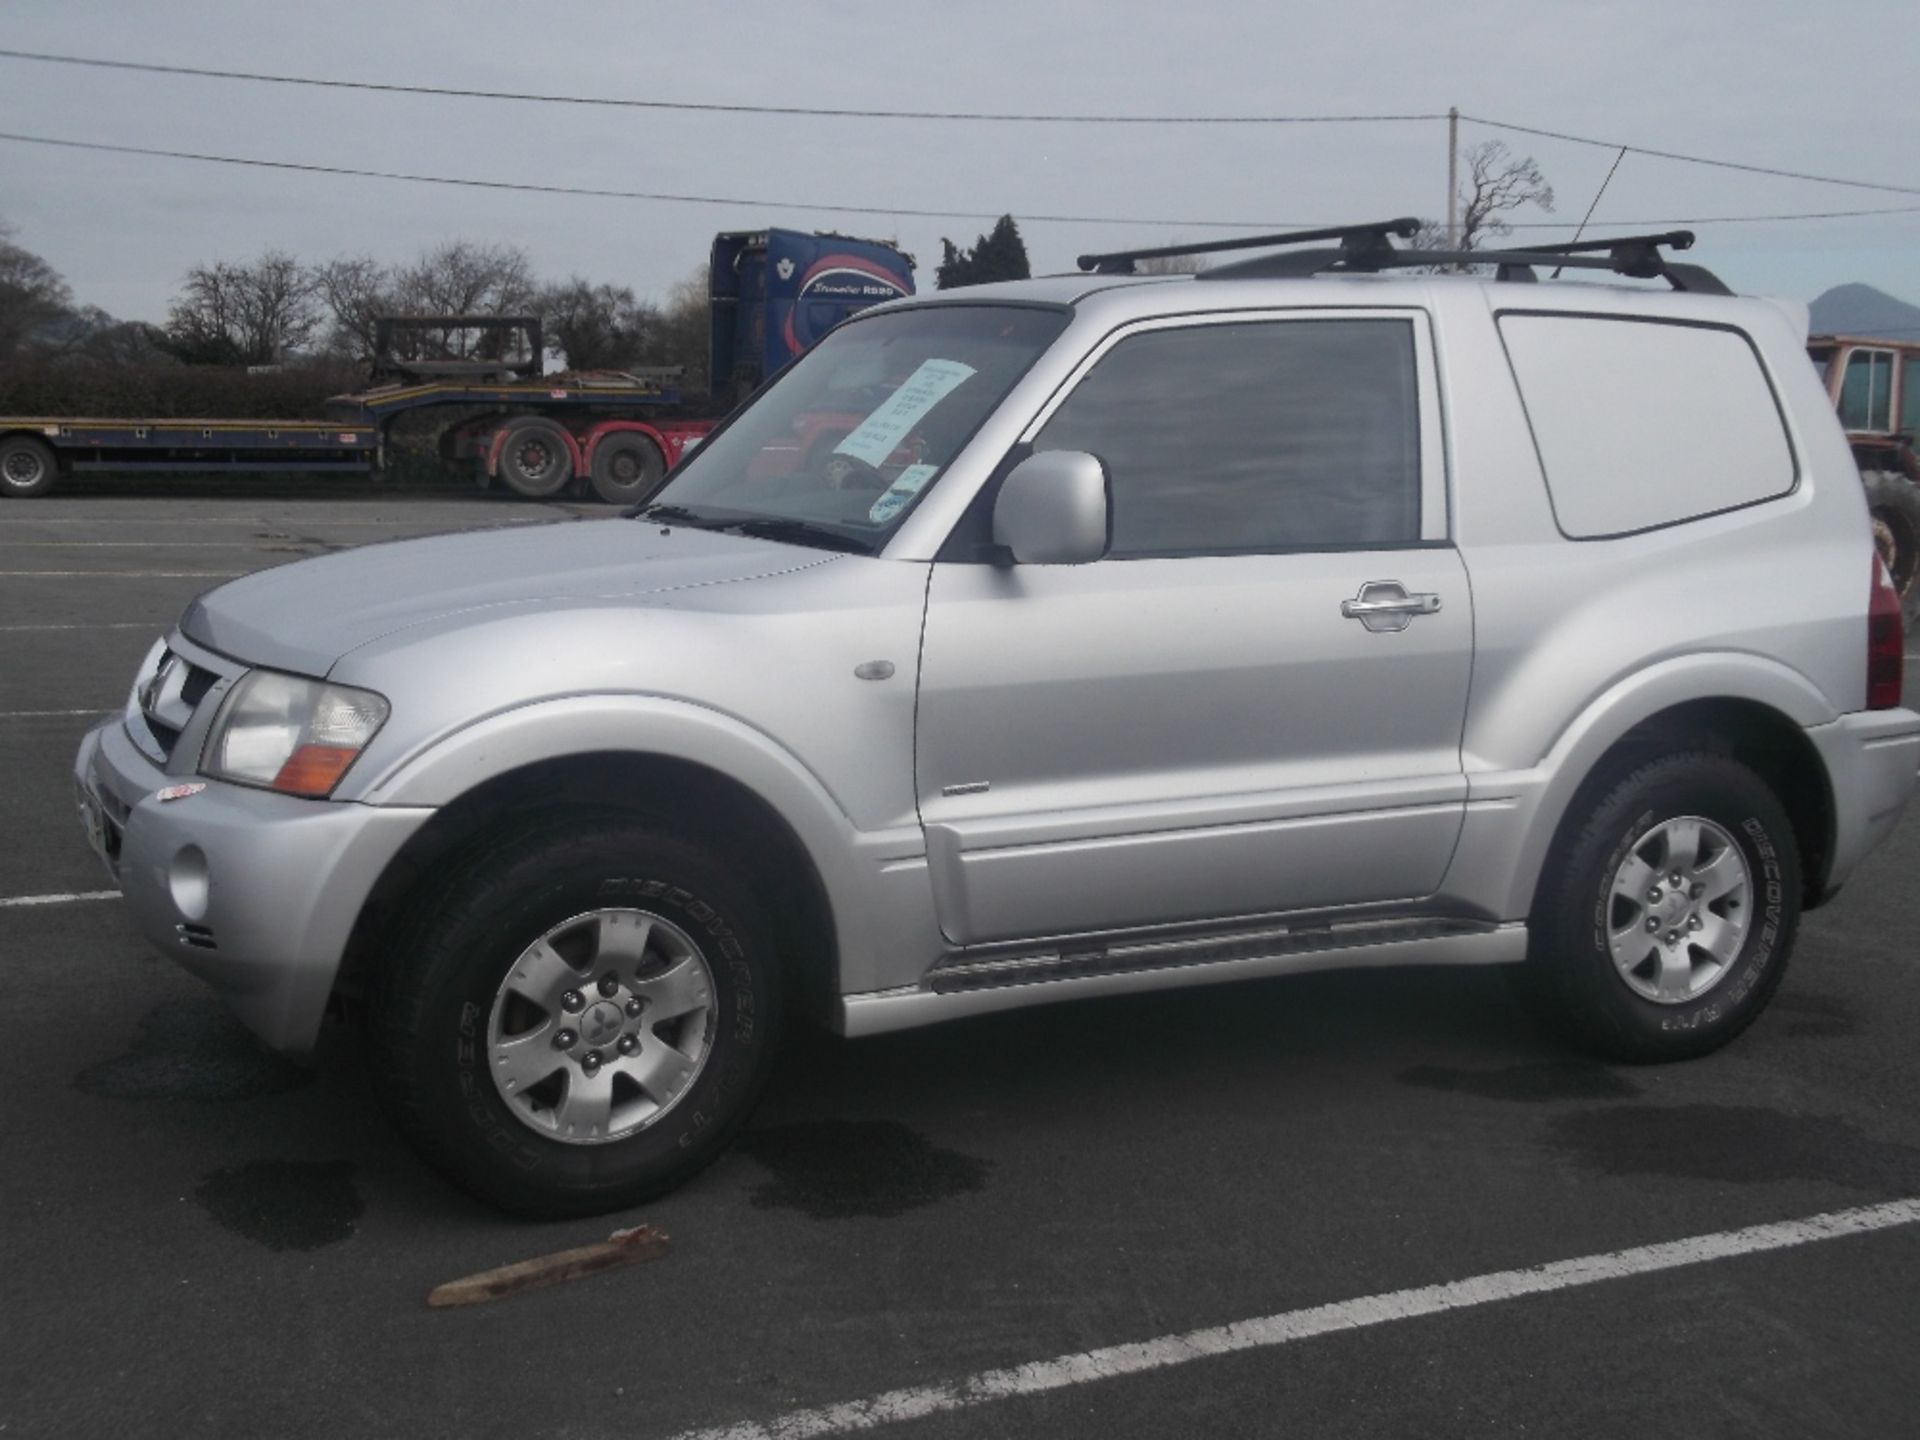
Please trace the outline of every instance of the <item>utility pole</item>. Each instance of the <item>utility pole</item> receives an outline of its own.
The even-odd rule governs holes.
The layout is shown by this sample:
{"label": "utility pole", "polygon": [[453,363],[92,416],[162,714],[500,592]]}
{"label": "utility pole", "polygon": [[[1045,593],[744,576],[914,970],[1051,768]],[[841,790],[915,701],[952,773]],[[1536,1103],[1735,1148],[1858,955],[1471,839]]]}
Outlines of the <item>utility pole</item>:
{"label": "utility pole", "polygon": [[1458,183],[1457,178],[1459,109],[1451,106],[1448,113],[1448,132],[1447,249],[1458,249]]}

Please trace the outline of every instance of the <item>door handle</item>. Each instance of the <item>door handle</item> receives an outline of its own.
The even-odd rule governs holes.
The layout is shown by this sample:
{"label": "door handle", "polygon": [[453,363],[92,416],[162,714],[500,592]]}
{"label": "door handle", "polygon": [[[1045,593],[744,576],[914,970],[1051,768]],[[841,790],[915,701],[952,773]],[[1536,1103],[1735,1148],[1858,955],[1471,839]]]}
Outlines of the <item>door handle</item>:
{"label": "door handle", "polygon": [[1341,602],[1340,610],[1343,617],[1360,620],[1365,628],[1372,632],[1395,632],[1406,629],[1415,615],[1437,613],[1441,608],[1441,597],[1436,593],[1409,592],[1399,581],[1382,580],[1363,583],[1354,599]]}

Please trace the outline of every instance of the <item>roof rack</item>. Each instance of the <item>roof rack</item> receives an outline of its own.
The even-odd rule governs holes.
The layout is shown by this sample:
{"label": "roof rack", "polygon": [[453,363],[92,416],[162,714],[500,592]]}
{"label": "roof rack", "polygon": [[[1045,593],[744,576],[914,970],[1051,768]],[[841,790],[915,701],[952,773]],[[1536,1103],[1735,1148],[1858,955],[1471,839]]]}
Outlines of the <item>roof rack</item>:
{"label": "roof rack", "polygon": [[1494,265],[1496,281],[1536,282],[1535,266],[1600,270],[1635,278],[1662,279],[1679,292],[1728,295],[1733,292],[1707,268],[1672,260],[1661,251],[1690,249],[1696,236],[1685,230],[1495,250],[1394,248],[1389,237],[1412,238],[1421,227],[1417,219],[1403,219],[1231,240],[1078,257],[1080,269],[1110,274],[1132,274],[1136,260],[1300,245],[1338,238],[1340,247],[1292,250],[1254,256],[1199,272],[1198,280],[1304,277],[1326,272],[1363,273],[1414,267]]}
{"label": "roof rack", "polygon": [[1081,255],[1076,262],[1081,270],[1107,274],[1134,274],[1136,260],[1178,257],[1301,244],[1326,240],[1340,240],[1343,253],[1393,253],[1388,236],[1410,239],[1418,233],[1421,222],[1416,218],[1404,217],[1392,220],[1288,232],[1236,239],[1175,245],[1146,249]]}

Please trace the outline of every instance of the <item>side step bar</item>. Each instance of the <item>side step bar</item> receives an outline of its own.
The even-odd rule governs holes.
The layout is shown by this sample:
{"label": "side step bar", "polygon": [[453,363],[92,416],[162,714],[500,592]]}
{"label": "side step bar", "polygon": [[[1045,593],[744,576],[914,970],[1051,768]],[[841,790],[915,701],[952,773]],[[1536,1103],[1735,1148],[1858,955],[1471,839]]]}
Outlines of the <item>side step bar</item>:
{"label": "side step bar", "polygon": [[965,1016],[1095,995],[1129,993],[1320,970],[1397,965],[1457,965],[1513,963],[1525,958],[1527,935],[1525,923],[1497,924],[1451,917],[1404,915],[1366,919],[1311,921],[1172,935],[1162,934],[981,953],[980,949],[951,953],[936,964],[921,985],[842,997],[837,1027],[849,1037],[876,1034]]}

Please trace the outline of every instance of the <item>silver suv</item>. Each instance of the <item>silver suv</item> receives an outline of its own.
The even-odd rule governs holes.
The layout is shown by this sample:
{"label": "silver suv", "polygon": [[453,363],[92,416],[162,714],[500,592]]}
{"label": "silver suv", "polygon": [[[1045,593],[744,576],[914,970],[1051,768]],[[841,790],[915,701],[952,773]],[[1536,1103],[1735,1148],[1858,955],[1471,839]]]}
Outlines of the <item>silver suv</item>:
{"label": "silver suv", "polygon": [[[677,1184],[714,1158],[746,1116],[785,1028],[807,1010],[853,1037],[1048,1001],[1346,966],[1505,964],[1578,1044],[1635,1062],[1700,1056],[1747,1027],[1779,985],[1801,912],[1828,899],[1903,812],[1920,758],[1920,716],[1901,707],[1902,632],[1843,435],[1804,355],[1805,311],[1743,298],[1666,254],[1682,236],[1475,257],[1498,276],[1407,272],[1461,258],[1393,248],[1398,222],[1306,237],[1192,276],[1132,277],[1132,256],[1086,257],[1092,273],[920,297],[855,317],[758,394],[628,517],[371,546],[249,576],[198,599],[143,665],[125,713],[86,737],[76,761],[82,815],[142,930],[277,1048],[309,1050],[331,1000],[364,1017],[377,1084],[398,1126],[448,1176],[509,1209],[548,1216],[618,1208]],[[1608,283],[1527,283],[1549,263]]]}

